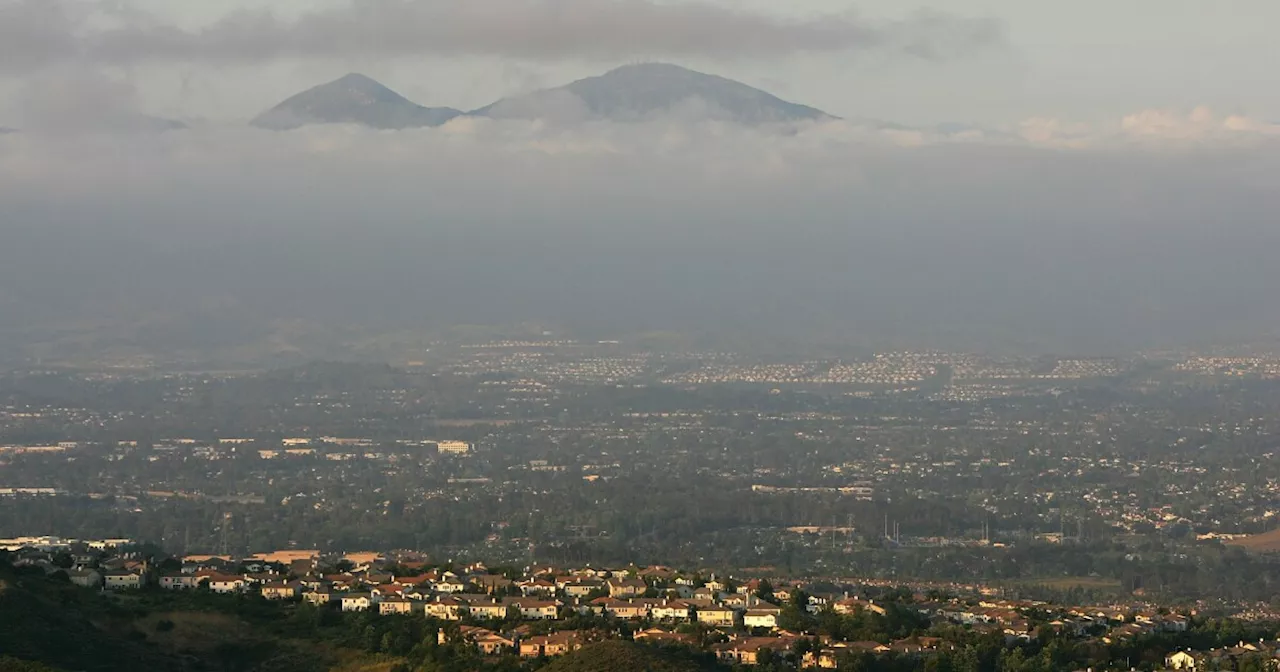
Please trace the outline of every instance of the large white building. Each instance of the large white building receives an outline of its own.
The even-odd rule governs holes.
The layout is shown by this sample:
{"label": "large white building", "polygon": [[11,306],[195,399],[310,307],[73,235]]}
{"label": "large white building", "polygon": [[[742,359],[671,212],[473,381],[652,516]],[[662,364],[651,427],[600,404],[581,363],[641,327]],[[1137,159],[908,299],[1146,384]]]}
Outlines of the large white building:
{"label": "large white building", "polygon": [[472,448],[471,444],[463,441],[449,440],[436,442],[438,452],[442,454],[453,454],[457,455],[466,454],[470,452]]}

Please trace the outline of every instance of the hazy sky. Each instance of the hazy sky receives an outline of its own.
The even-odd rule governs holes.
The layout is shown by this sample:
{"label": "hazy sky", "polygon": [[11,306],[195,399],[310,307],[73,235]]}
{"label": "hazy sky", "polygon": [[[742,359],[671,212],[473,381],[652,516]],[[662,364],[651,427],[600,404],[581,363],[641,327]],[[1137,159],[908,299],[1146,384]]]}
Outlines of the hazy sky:
{"label": "hazy sky", "polygon": [[[1280,62],[1280,44],[1270,27],[1280,24],[1280,4],[1269,0],[1081,0],[1065,3],[1012,0],[949,0],[925,6],[897,0],[808,0],[798,3],[739,0],[713,5],[718,0],[421,0],[111,0],[0,0],[0,5],[23,16],[0,25],[0,125],[35,78],[52,76],[31,50],[81,49],[81,60],[107,63],[109,75],[133,85],[148,112],[186,118],[245,119],[298,90],[357,69],[423,103],[474,109],[505,95],[559,84],[634,60],[672,61],[729,76],[841,116],[921,124],[951,122],[1010,126],[1033,116],[1096,122],[1151,108],[1189,110],[1199,105],[1267,120],[1280,120],[1280,91],[1271,64]],[[72,15],[76,38],[63,42],[54,7]],[[116,34],[93,49],[84,47],[108,28]]]}

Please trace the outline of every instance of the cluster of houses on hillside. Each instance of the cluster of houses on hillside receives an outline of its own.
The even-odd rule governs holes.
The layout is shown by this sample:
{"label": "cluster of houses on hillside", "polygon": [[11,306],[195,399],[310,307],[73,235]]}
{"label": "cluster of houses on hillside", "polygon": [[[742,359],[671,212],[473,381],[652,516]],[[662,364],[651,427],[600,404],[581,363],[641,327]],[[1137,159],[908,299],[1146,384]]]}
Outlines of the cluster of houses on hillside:
{"label": "cluster of houses on hillside", "polygon": [[1211,649],[1206,651],[1183,650],[1175,652],[1165,657],[1165,667],[1170,670],[1189,672],[1201,672],[1211,670],[1241,670],[1249,668],[1248,661],[1257,663],[1251,667],[1260,670],[1271,670],[1280,669],[1280,640],[1261,640],[1257,642],[1240,642],[1235,646]]}
{"label": "cluster of houses on hillside", "polygon": [[[64,571],[75,584],[107,590],[203,590],[223,594],[256,594],[267,600],[293,600],[348,612],[422,616],[457,624],[440,632],[456,633],[489,654],[515,653],[524,656],[552,656],[574,650],[597,637],[593,633],[567,629],[565,621],[577,615],[606,617],[635,623],[635,638],[660,642],[695,642],[677,626],[696,623],[702,631],[717,633],[713,650],[725,662],[753,665],[764,650],[786,656],[806,634],[787,631],[783,611],[887,614],[889,609],[910,609],[933,622],[958,623],[978,632],[1001,633],[1009,643],[1032,640],[1047,628],[1070,636],[1097,637],[1107,642],[1148,633],[1185,631],[1189,622],[1184,615],[1125,607],[1056,607],[1039,602],[977,597],[941,597],[917,593],[894,606],[867,596],[862,587],[753,579],[739,583],[713,575],[708,579],[658,566],[617,569],[533,567],[497,573],[479,563],[461,567],[433,566],[416,553],[388,556],[372,553],[326,556],[314,551],[283,551],[244,558],[205,555],[170,559],[158,564],[128,552],[114,552],[100,545],[46,551],[29,545],[9,555],[13,564],[42,566],[47,572]],[[805,664],[833,668],[838,657],[852,652],[916,654],[950,647],[943,639],[913,637],[896,641],[843,642],[824,639],[805,649]],[[536,634],[529,628],[535,622],[548,623]]]}

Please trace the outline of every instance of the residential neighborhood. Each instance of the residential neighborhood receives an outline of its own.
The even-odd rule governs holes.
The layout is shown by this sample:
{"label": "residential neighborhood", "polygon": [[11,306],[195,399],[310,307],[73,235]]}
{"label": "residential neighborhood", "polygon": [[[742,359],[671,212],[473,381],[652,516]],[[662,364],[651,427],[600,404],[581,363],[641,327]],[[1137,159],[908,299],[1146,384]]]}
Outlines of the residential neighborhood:
{"label": "residential neighborhood", "polygon": [[[924,633],[952,629],[998,638],[1006,646],[1019,646],[1046,637],[1109,644],[1145,637],[1186,632],[1194,615],[1135,603],[1073,605],[986,596],[979,591],[951,593],[893,588],[871,582],[846,583],[703,574],[659,566],[490,568],[482,563],[458,565],[432,563],[425,555],[410,552],[329,554],[292,550],[236,558],[212,554],[150,559],[128,551],[92,550],[78,543],[72,568],[54,566],[54,553],[31,545],[7,553],[16,567],[42,568],[49,573],[65,571],[76,584],[108,593],[136,591],[196,591],[388,617],[426,618],[441,623],[440,641],[458,638],[489,656],[554,657],[574,651],[591,642],[623,637],[637,641],[704,648],[723,663],[754,667],[764,658],[793,660],[800,667],[833,668],[850,656],[915,656],[956,650],[958,641]],[[1280,645],[1266,641],[1213,650],[1170,652],[1169,669],[1203,671],[1233,656],[1275,654]],[[899,627],[901,636],[857,640],[817,625],[833,618],[875,624],[885,634]]]}

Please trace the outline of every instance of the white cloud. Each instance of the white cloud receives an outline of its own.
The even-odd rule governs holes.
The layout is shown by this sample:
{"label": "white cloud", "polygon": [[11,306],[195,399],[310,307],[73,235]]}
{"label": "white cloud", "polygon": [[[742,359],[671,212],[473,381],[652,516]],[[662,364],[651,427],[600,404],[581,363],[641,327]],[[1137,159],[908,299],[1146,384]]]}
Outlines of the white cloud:
{"label": "white cloud", "polygon": [[1210,145],[1233,146],[1261,143],[1280,136],[1280,125],[1242,115],[1220,115],[1208,107],[1199,106],[1189,110],[1147,109],[1131,113],[1112,123],[1095,123],[1077,122],[1045,117],[1028,119],[1019,125],[1017,135],[1033,146],[1083,150],[1122,147],[1174,150],[1185,147]]}

